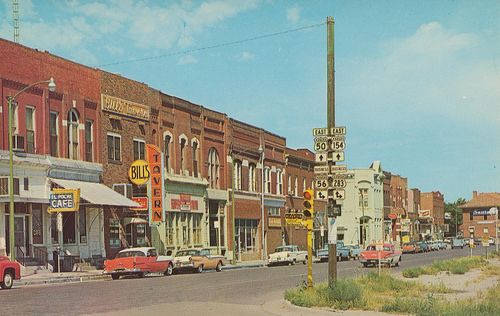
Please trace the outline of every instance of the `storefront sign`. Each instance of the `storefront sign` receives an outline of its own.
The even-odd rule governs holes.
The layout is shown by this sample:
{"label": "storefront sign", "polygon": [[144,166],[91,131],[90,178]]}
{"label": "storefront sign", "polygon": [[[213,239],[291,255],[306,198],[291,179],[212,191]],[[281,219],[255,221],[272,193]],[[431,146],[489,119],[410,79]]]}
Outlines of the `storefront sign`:
{"label": "storefront sign", "polygon": [[151,179],[148,186],[149,208],[149,225],[158,224],[164,221],[164,209],[163,205],[164,193],[164,179],[162,170],[163,162],[163,156],[160,150],[157,146],[150,144],[146,144],[146,151],[147,161],[149,165],[150,175]]}
{"label": "storefront sign", "polygon": [[422,210],[418,211],[418,215],[420,218],[424,218],[432,216],[430,215],[431,211],[429,210]]}
{"label": "storefront sign", "polygon": [[489,210],[487,209],[475,209],[477,210],[473,210],[473,216],[479,216],[490,215]]}
{"label": "storefront sign", "polygon": [[279,217],[269,217],[268,220],[268,226],[271,227],[281,227],[281,218]]}
{"label": "storefront sign", "polygon": [[393,213],[389,213],[391,214],[388,214],[388,218],[390,219],[394,219],[393,220],[397,218],[397,214]]}
{"label": "storefront sign", "polygon": [[194,210],[198,210],[198,201],[196,200],[191,200],[191,195],[185,194],[180,194],[180,198],[178,199],[172,199],[171,202],[171,207],[173,210],[190,211]]}
{"label": "storefront sign", "polygon": [[73,212],[79,210],[80,189],[53,189],[49,197],[49,205],[48,212]]}
{"label": "storefront sign", "polygon": [[139,207],[129,208],[132,210],[136,211],[140,211],[147,210],[148,208],[148,198],[146,197],[133,197],[132,200],[140,205]]}
{"label": "storefront sign", "polygon": [[131,117],[145,120],[149,120],[150,116],[150,110],[148,106],[130,101],[107,95],[101,93],[101,106],[102,110],[119,114]]}
{"label": "storefront sign", "polygon": [[401,231],[404,232],[409,232],[410,230],[410,220],[408,219],[402,219],[401,222]]}
{"label": "storefront sign", "polygon": [[136,185],[142,185],[146,183],[149,179],[150,177],[150,173],[149,169],[148,162],[144,160],[135,160],[131,165],[128,172],[129,178],[132,183]]}

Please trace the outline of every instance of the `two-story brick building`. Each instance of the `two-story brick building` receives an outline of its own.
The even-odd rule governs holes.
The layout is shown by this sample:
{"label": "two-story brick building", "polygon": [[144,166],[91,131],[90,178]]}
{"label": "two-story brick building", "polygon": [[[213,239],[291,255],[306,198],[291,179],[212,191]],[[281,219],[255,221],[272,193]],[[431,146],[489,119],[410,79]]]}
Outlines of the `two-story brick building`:
{"label": "two-story brick building", "polygon": [[496,238],[495,226],[498,231],[498,235],[500,235],[500,215],[498,210],[500,210],[500,193],[496,192],[488,193],[484,193],[473,191],[471,200],[460,206],[463,212],[463,231],[464,237],[472,238],[481,240],[484,237]]}

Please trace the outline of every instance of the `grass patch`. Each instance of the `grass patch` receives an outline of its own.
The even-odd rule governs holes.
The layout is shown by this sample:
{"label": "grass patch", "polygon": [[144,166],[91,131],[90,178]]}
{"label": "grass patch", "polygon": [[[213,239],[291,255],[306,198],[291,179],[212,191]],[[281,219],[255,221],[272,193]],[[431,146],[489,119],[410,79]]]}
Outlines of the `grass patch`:
{"label": "grass patch", "polygon": [[488,263],[483,257],[477,256],[471,257],[465,257],[456,259],[437,261],[430,265],[421,267],[414,268],[410,268],[403,271],[403,276],[407,278],[416,278],[423,274],[434,275],[442,271],[447,271],[453,274],[463,274],[467,272],[473,268],[478,268],[483,266]]}

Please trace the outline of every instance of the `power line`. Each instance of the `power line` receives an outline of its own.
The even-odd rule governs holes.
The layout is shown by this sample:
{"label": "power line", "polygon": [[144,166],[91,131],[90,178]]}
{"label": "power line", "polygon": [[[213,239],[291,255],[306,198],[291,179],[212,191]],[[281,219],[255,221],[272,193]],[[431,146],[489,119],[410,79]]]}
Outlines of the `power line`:
{"label": "power line", "polygon": [[104,64],[99,65],[96,67],[103,67],[124,64],[151,60],[174,56],[178,55],[182,55],[206,50],[218,48],[240,44],[247,42],[259,40],[291,33],[313,28],[319,27],[325,25],[325,22],[320,23],[301,27],[278,32],[266,34],[244,39],[223,43],[197,48],[165,54],[155,56],[138,58]]}

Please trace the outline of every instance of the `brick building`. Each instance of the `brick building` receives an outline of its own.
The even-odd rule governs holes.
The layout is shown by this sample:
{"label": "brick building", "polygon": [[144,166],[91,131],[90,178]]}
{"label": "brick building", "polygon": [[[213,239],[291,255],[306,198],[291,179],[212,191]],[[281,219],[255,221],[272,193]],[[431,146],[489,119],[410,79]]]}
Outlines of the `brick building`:
{"label": "brick building", "polygon": [[[407,178],[384,171],[384,183],[383,187],[384,195],[384,212],[386,236],[389,232],[392,239],[399,242],[403,242],[403,236],[409,236],[410,230],[408,210],[408,193]],[[405,242],[408,238],[410,237],[405,237]],[[390,212],[387,215],[386,212]]]}
{"label": "brick building", "polygon": [[424,239],[428,239],[433,238],[442,239],[444,231],[444,195],[437,191],[433,191],[431,192],[421,192],[420,197],[421,205],[421,209],[419,212],[420,229],[420,233]]}
{"label": "brick building", "polygon": [[500,208],[500,193],[479,193],[473,190],[472,199],[460,206],[463,212],[463,231],[464,237],[467,237],[477,239],[481,239],[485,236],[495,238],[496,234],[495,229],[495,224],[500,235],[500,215],[498,211]]}
{"label": "brick building", "polygon": [[[1,99],[0,158],[0,252],[5,253],[9,245],[8,184],[8,106],[6,100],[29,85],[53,77],[57,85],[56,92],[48,92],[46,84],[34,86],[18,96],[13,110],[13,127],[16,154],[14,160],[15,240],[16,256],[31,257],[41,265],[52,259],[52,251],[59,247],[68,252],[86,258],[105,255],[103,230],[103,207],[110,205],[136,205],[100,183],[102,172],[101,158],[99,154],[102,143],[100,139],[100,119],[99,115],[100,85],[99,75],[96,70],[53,55],[0,39],[0,94]],[[47,212],[51,188],[80,189],[80,208],[75,212],[65,212],[58,216]],[[56,225],[59,220],[63,225]]]}

